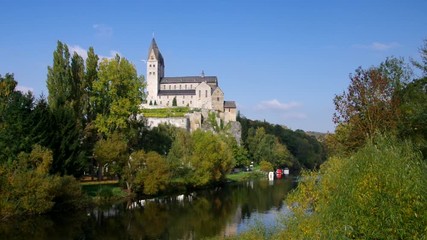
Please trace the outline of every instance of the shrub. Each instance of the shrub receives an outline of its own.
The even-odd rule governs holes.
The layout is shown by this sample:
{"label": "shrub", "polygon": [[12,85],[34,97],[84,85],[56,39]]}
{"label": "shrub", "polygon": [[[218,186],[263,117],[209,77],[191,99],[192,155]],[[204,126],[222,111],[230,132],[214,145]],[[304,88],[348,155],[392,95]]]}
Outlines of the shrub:
{"label": "shrub", "polygon": [[322,165],[320,172],[305,173],[296,191],[288,197],[287,201],[293,210],[293,214],[286,223],[287,229],[279,235],[288,239],[341,239],[345,238],[356,239],[421,239],[427,237],[427,166],[418,151],[414,150],[413,145],[408,142],[400,142],[393,138],[385,137],[379,137],[369,142],[350,158],[332,158]]}

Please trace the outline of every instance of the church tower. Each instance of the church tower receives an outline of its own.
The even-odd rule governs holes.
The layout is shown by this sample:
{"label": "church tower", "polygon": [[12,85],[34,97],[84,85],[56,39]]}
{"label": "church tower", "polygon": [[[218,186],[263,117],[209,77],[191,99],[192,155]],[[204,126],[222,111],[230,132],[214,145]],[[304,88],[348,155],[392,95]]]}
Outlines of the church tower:
{"label": "church tower", "polygon": [[158,93],[159,89],[160,81],[164,76],[164,61],[154,38],[153,38],[148,52],[148,56],[146,64],[147,64],[147,73],[146,77],[147,81],[147,103],[152,103],[153,105],[156,101],[158,104]]}

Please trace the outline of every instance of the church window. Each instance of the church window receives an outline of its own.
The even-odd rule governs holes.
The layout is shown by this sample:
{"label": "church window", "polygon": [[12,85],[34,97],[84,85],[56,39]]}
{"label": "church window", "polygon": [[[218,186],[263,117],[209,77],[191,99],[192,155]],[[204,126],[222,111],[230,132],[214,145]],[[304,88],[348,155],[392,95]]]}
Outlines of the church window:
{"label": "church window", "polygon": [[208,90],[205,90],[205,96],[207,99],[208,94]]}
{"label": "church window", "polygon": [[160,105],[162,105],[162,101],[160,101]]}
{"label": "church window", "polygon": [[217,101],[220,101],[219,97],[217,97]]}
{"label": "church window", "polygon": [[181,90],[181,85],[179,85],[179,89]]}
{"label": "church window", "polygon": [[174,90],[176,90],[176,85],[174,85]]}
{"label": "church window", "polygon": [[187,85],[185,85],[185,89],[187,89]]}
{"label": "church window", "polygon": [[183,106],[184,105],[184,101],[182,101]]}
{"label": "church window", "polygon": [[155,67],[155,64],[153,64],[153,67]]}
{"label": "church window", "polygon": [[185,95],[184,94],[182,98],[185,99]]}
{"label": "church window", "polygon": [[190,101],[190,104],[192,104],[192,101]]}
{"label": "church window", "polygon": [[199,99],[201,96],[201,90],[199,90]]}
{"label": "church window", "polygon": [[171,90],[171,85],[169,85],[169,90]]}

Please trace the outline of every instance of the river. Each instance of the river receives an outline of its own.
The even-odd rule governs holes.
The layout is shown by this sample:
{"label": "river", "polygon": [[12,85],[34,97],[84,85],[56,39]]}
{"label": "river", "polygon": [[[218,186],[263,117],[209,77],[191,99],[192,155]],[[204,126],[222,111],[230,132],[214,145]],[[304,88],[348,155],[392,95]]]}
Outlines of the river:
{"label": "river", "polygon": [[223,186],[182,195],[178,195],[118,204],[102,208],[97,208],[87,212],[79,212],[71,214],[67,214],[35,217],[0,223],[0,239],[140,239],[201,239],[210,237],[234,235],[246,230],[255,224],[261,223],[272,228],[276,223],[277,217],[286,214],[287,210],[283,200],[295,184],[292,177],[277,179],[272,182],[265,179],[236,183],[230,183]]}

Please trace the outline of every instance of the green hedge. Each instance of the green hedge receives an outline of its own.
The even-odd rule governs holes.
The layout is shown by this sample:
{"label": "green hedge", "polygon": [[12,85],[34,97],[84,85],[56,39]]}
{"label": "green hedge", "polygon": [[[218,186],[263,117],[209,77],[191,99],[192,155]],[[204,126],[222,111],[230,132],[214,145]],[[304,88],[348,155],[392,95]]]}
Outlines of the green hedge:
{"label": "green hedge", "polygon": [[171,117],[184,117],[185,115],[186,114],[190,112],[190,108],[188,107],[175,107],[171,108],[167,108],[151,109],[143,109],[142,112],[144,117],[164,118]]}

